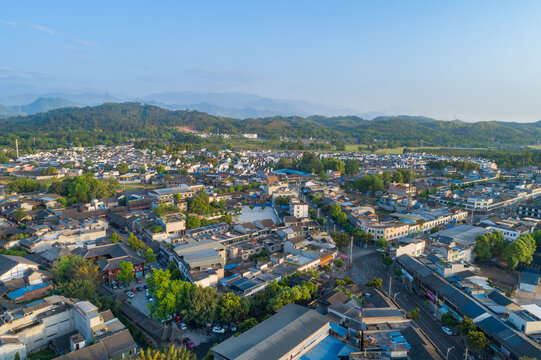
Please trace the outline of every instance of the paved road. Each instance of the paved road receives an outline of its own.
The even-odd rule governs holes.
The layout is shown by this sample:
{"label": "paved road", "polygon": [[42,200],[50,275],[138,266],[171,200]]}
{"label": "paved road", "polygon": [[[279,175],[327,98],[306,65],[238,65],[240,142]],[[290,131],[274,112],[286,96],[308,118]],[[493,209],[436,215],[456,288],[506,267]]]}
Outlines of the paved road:
{"label": "paved road", "polygon": [[376,252],[373,248],[364,249],[359,247],[354,247],[353,262],[353,267],[351,272],[351,276],[355,282],[363,284],[375,277],[380,277],[383,281],[383,291],[388,295],[389,287],[389,278],[392,276],[391,286],[393,298],[402,310],[409,312],[418,307],[420,310],[420,319],[415,322],[434,343],[444,358],[449,347],[456,347],[449,352],[449,360],[461,360],[465,351],[461,336],[449,336],[445,334],[441,328],[442,324],[438,321],[434,315],[433,308],[426,308],[425,300],[410,290],[405,288],[402,283],[398,281],[382,263],[380,254]]}
{"label": "paved road", "polygon": [[[449,348],[454,347],[449,353],[448,360],[460,360],[464,359],[465,347],[461,336],[449,336],[445,334],[441,328],[442,325],[434,315],[433,311],[427,308],[425,304],[425,300],[410,290],[405,288],[400,282],[395,279],[391,271],[382,264],[381,257],[374,247],[370,246],[366,249],[359,246],[353,246],[353,263],[348,275],[353,279],[355,283],[364,284],[376,277],[383,279],[383,290],[387,295],[389,292],[389,279],[392,279],[391,283],[392,295],[399,307],[406,312],[409,312],[415,308],[420,308],[420,319],[415,322],[423,331],[429,339],[431,339],[444,359]],[[334,223],[327,217],[327,232],[338,230]],[[312,208],[317,211],[317,207],[306,195],[303,200]]]}

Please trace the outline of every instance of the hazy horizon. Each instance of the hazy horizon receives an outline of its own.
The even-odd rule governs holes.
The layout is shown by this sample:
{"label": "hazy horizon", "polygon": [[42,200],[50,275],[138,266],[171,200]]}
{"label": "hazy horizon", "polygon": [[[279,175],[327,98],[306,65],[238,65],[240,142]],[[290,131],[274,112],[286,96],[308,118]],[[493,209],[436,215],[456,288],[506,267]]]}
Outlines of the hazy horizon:
{"label": "hazy horizon", "polygon": [[534,45],[541,34],[541,3],[530,1],[515,3],[496,1],[437,3],[426,1],[404,2],[365,2],[349,1],[332,4],[318,1],[280,2],[256,2],[240,1],[232,3],[213,1],[197,3],[161,2],[157,4],[96,2],[88,3],[26,1],[5,4],[0,19],[0,45],[5,52],[0,60],[0,96],[30,93],[43,94],[60,91],[109,93],[121,97],[140,97],[155,93],[190,91],[198,93],[244,93],[288,101],[304,101],[340,109],[351,109],[357,113],[384,112],[426,116],[442,120],[532,122],[541,120],[541,104],[536,95],[541,93],[540,49]]}

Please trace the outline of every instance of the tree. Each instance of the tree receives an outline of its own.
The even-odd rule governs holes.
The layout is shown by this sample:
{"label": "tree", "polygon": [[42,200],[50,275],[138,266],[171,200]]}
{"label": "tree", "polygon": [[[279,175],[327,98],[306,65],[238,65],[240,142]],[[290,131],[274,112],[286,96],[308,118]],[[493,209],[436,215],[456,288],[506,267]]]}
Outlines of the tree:
{"label": "tree", "polygon": [[240,332],[244,332],[257,325],[258,323],[258,321],[254,318],[248,318],[239,324],[239,330]]}
{"label": "tree", "polygon": [[420,314],[419,316],[420,311],[421,310],[417,307],[413,309],[413,310],[406,314],[406,317],[413,320],[419,320],[420,318]]}
{"label": "tree", "polygon": [[514,269],[518,264],[522,262],[528,264],[533,260],[533,254],[535,253],[536,247],[535,241],[530,234],[523,234],[517,239],[511,242],[506,248],[504,252],[504,256],[507,261],[507,265],[509,269]]}
{"label": "tree", "polygon": [[457,325],[456,319],[454,317],[451,312],[446,312],[448,313],[444,313],[441,317],[441,319],[444,325],[451,327],[453,327]]}
{"label": "tree", "polygon": [[327,181],[329,180],[329,176],[327,175],[325,171],[324,172],[323,170],[319,172],[318,177],[320,181]]}
{"label": "tree", "polygon": [[117,165],[117,170],[118,170],[120,175],[123,175],[129,172],[130,170],[130,168],[128,164],[124,162],[121,163]]}
{"label": "tree", "polygon": [[118,272],[117,277],[118,281],[128,284],[132,281],[134,276],[133,274],[134,268],[132,263],[128,261],[124,261],[119,264],[120,269],[119,274]]}
{"label": "tree", "polygon": [[394,173],[392,177],[393,178],[393,182],[398,183],[402,183],[404,182],[403,178],[402,173],[397,171],[397,172]]}
{"label": "tree", "polygon": [[357,174],[359,171],[359,164],[357,160],[351,159],[347,159],[345,162],[345,173],[348,174]]}
{"label": "tree", "polygon": [[210,206],[208,197],[207,193],[203,190],[202,190],[195,195],[190,204],[189,208],[190,212],[195,213],[199,213],[206,212],[208,211]]}
{"label": "tree", "polygon": [[146,261],[148,264],[153,263],[156,261],[156,257],[152,249],[151,248],[147,248],[145,253],[145,257]]}
{"label": "tree", "polygon": [[27,212],[24,208],[20,207],[13,212],[13,216],[16,221],[19,222],[28,216],[28,214]]}
{"label": "tree", "polygon": [[202,326],[207,323],[211,323],[215,321],[217,317],[217,313],[219,302],[219,300],[214,289],[209,287],[202,287],[196,286],[186,295],[185,306],[182,311],[185,321],[195,325]]}
{"label": "tree", "polygon": [[14,357],[14,360],[20,360],[20,356],[18,352],[17,352]]}
{"label": "tree", "polygon": [[159,350],[148,347],[146,350],[142,349],[138,355],[137,360],[196,360],[196,355],[185,348],[185,347],[172,345],[168,348]]}
{"label": "tree", "polygon": [[136,251],[139,251],[145,249],[145,245],[143,241],[138,238],[131,233],[130,234],[127,241],[129,247]]}
{"label": "tree", "polygon": [[120,238],[118,234],[117,233],[113,233],[111,236],[111,243],[115,243],[119,242]]}
{"label": "tree", "polygon": [[3,150],[0,154],[0,162],[1,164],[5,164],[9,163],[10,159]]}
{"label": "tree", "polygon": [[96,289],[102,278],[102,275],[97,265],[94,265],[90,260],[77,256],[71,255],[61,257],[53,266],[50,271],[54,282],[56,283],[59,291],[65,296],[82,300],[91,300],[96,294]]}
{"label": "tree", "polygon": [[475,330],[475,325],[472,319],[466,316],[462,318],[462,319],[458,325],[458,329],[460,330],[462,334],[466,335]]}
{"label": "tree", "polygon": [[474,249],[474,252],[479,260],[486,260],[491,258],[492,256],[491,247],[489,238],[485,235],[480,235],[476,237],[476,245]]}
{"label": "tree", "polygon": [[222,296],[220,300],[220,318],[222,322],[227,323],[241,319],[248,313],[250,306],[248,298],[241,298],[233,293],[227,293]]}
{"label": "tree", "polygon": [[535,241],[536,245],[536,249],[541,249],[541,230],[536,230],[530,234]]}
{"label": "tree", "polygon": [[381,237],[383,238],[378,239],[376,243],[376,246],[379,248],[385,248],[389,247],[389,243],[388,242],[385,238]]}
{"label": "tree", "polygon": [[374,176],[373,179],[373,181],[371,187],[373,192],[382,191],[384,190],[384,186],[383,182],[378,176]]}
{"label": "tree", "polygon": [[342,268],[344,265],[344,261],[341,259],[335,259],[334,261],[334,265],[338,268]]}
{"label": "tree", "polygon": [[383,283],[381,278],[373,278],[373,279],[365,285],[370,286],[376,288],[382,288]]}
{"label": "tree", "polygon": [[487,343],[487,341],[483,332],[474,330],[469,332],[466,338],[466,342],[468,346],[468,347],[474,350],[482,350],[486,347]]}
{"label": "tree", "polygon": [[341,212],[337,217],[336,220],[338,224],[342,226],[346,224],[347,222],[347,215],[345,213]]}
{"label": "tree", "polygon": [[19,179],[9,182],[8,185],[8,189],[13,192],[22,193],[34,192],[40,189],[40,183],[33,179],[29,178],[21,178],[23,179]]}
{"label": "tree", "polygon": [[201,225],[201,221],[199,217],[194,215],[190,215],[187,219],[186,224],[187,229],[192,229],[199,228]]}
{"label": "tree", "polygon": [[495,231],[491,233],[490,232],[489,237],[492,251],[493,255],[499,256],[502,255],[505,250],[507,246],[507,242],[504,237],[502,232],[498,231]]}
{"label": "tree", "polygon": [[348,234],[343,233],[336,231],[331,233],[331,236],[333,240],[338,248],[342,249],[349,245],[350,240]]}
{"label": "tree", "polygon": [[165,167],[162,165],[158,165],[156,168],[156,172],[159,174],[164,174],[166,171]]}

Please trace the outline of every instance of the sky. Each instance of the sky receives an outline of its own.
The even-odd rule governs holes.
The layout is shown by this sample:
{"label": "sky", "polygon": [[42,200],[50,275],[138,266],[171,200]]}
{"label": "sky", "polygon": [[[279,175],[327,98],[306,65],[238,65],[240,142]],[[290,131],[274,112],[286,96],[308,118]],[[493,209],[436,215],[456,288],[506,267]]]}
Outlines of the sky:
{"label": "sky", "polygon": [[293,1],[289,0],[225,1],[21,1],[4,2],[0,14],[0,91],[2,95],[60,90],[106,92],[123,96],[137,96],[170,91],[219,92],[242,92],[280,99],[293,99],[346,107],[359,112],[372,111],[393,112],[469,121],[491,120],[529,122],[541,120],[541,1],[414,1]]}

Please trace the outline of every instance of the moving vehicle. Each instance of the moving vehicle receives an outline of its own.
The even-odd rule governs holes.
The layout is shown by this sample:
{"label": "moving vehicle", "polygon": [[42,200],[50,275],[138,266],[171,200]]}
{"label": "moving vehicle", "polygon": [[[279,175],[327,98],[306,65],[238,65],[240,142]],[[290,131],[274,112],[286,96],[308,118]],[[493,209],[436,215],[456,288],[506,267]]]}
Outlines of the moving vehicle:
{"label": "moving vehicle", "polygon": [[450,328],[443,326],[442,329],[446,335],[452,336],[453,335],[453,331]]}

